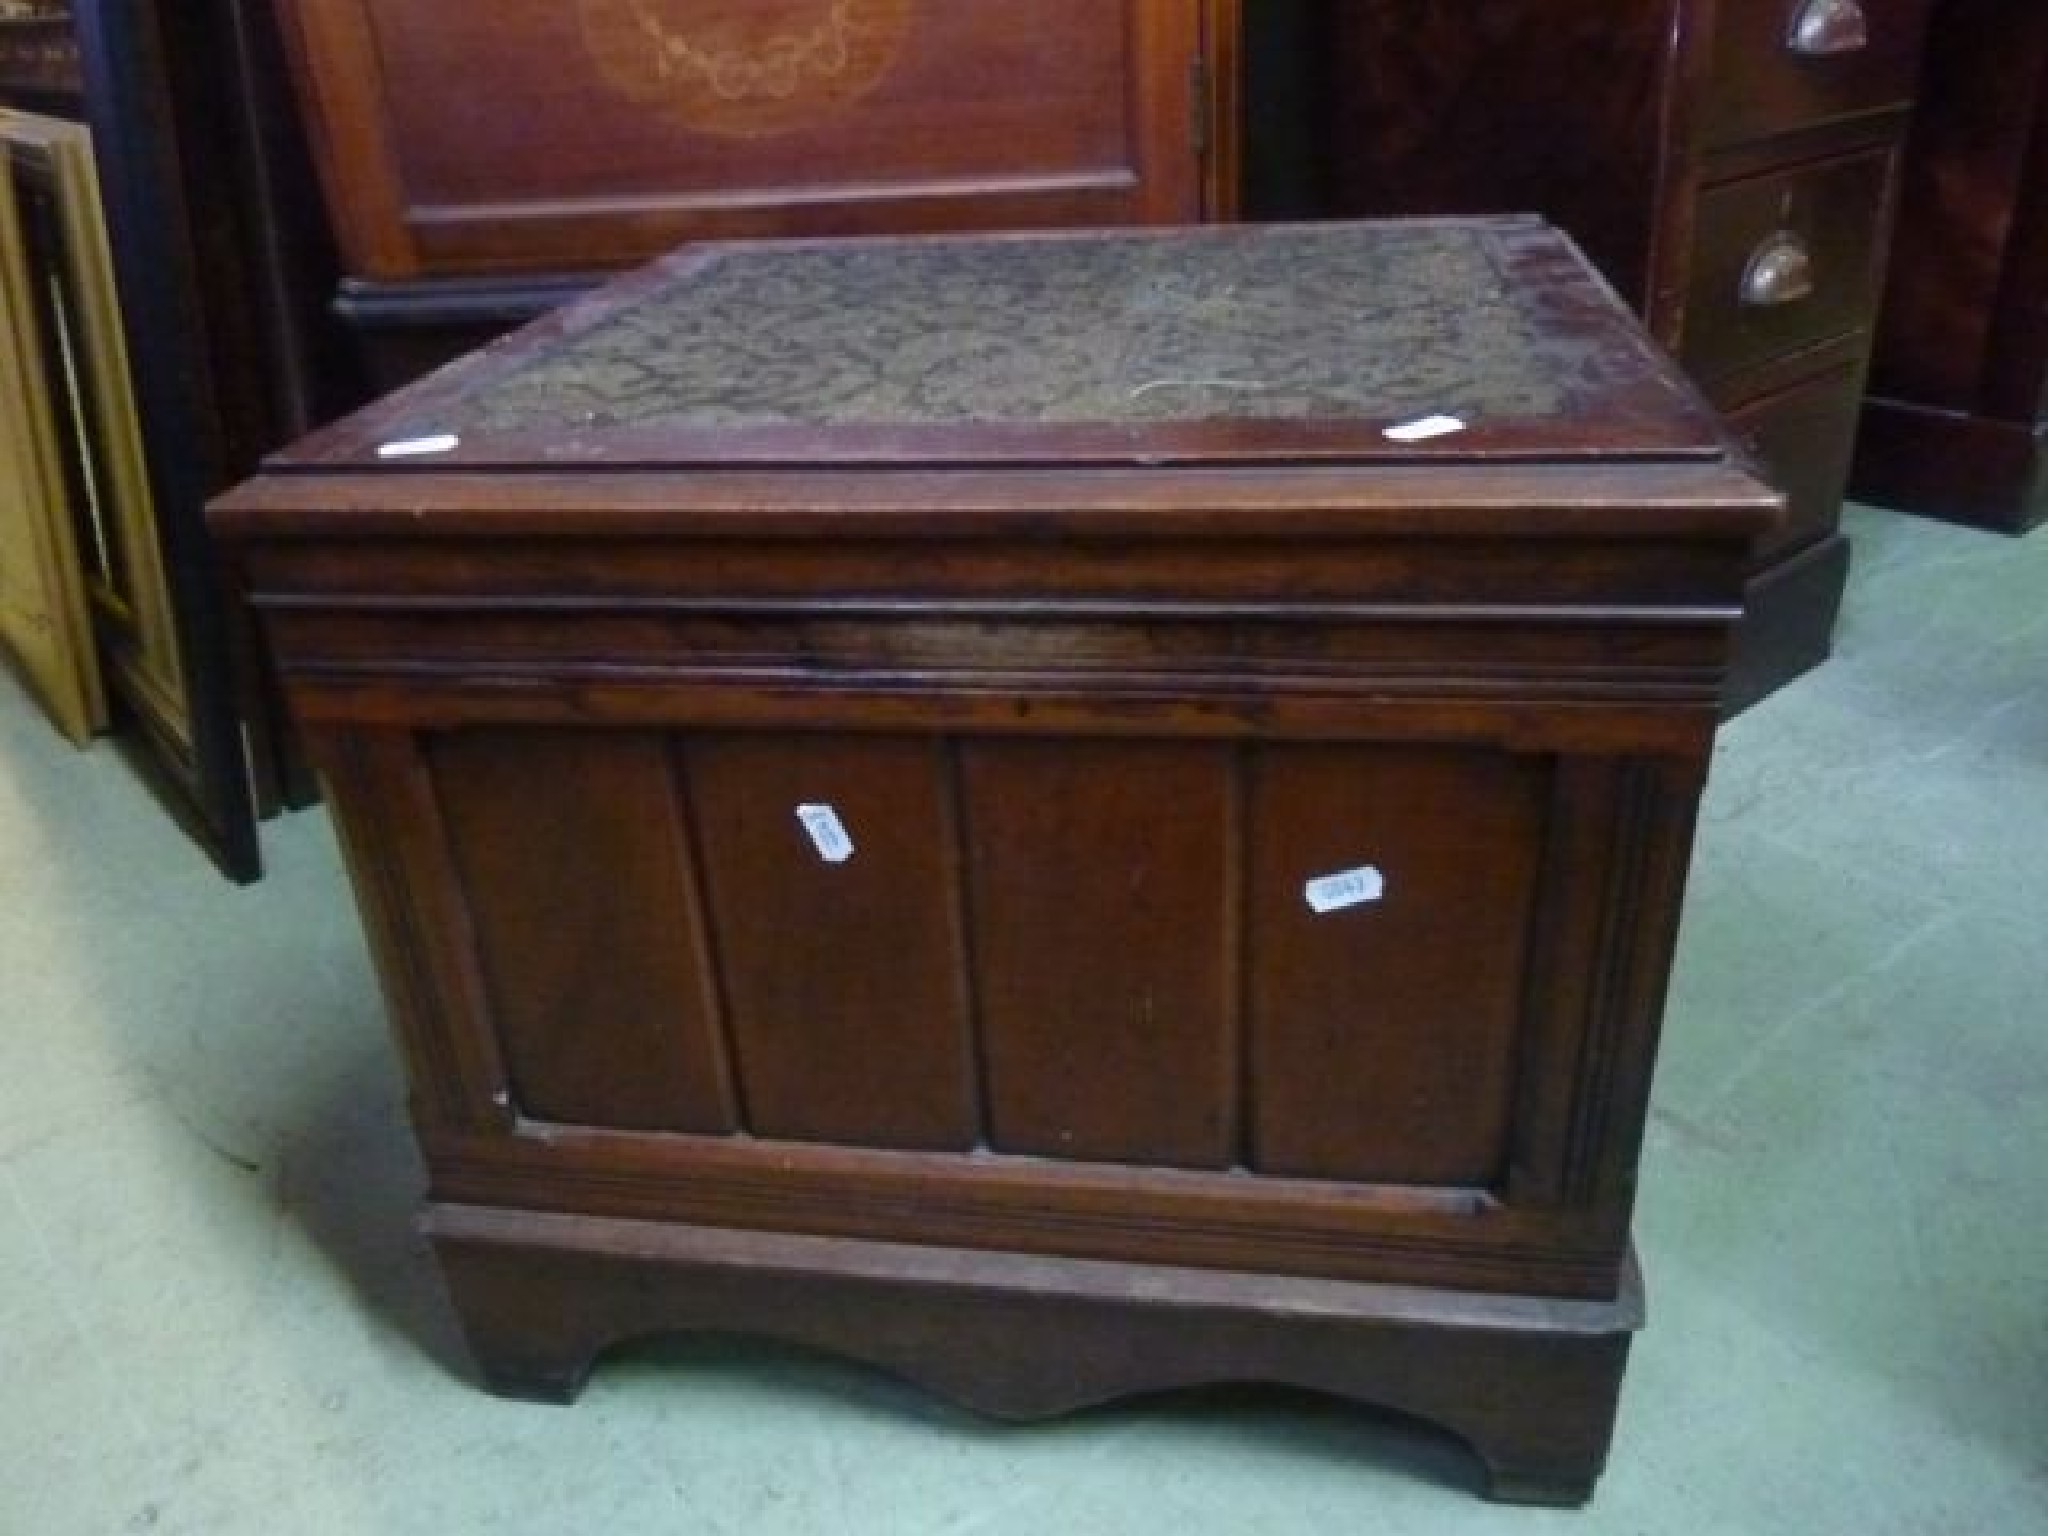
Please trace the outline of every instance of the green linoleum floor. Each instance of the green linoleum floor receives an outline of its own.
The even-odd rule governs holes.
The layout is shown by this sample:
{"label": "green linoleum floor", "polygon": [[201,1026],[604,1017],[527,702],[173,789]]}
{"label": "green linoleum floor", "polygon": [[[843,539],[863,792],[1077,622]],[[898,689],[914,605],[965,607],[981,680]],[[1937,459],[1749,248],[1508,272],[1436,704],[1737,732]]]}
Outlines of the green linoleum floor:
{"label": "green linoleum floor", "polygon": [[1855,509],[1857,569],[1834,663],[1743,716],[1725,732],[1705,812],[1645,1162],[1638,1226],[1652,1309],[1633,1359],[1612,1466],[1591,1509],[1567,1515],[1483,1505],[1461,1450],[1434,1435],[1301,1396],[1231,1393],[1129,1406],[1027,1431],[989,1427],[866,1371],[758,1344],[707,1339],[645,1347],[605,1366],[573,1410],[508,1405],[468,1385],[431,1269],[406,1226],[419,1185],[377,1000],[324,815],[300,814],[265,829],[270,878],[248,891],[223,884],[157,811],[115,751],[70,752],[0,675],[0,1383],[0,1536],[84,1533],[835,1532],[1173,1532],[1175,1536],[1369,1532],[2048,1533],[2048,533],[2021,542]]}

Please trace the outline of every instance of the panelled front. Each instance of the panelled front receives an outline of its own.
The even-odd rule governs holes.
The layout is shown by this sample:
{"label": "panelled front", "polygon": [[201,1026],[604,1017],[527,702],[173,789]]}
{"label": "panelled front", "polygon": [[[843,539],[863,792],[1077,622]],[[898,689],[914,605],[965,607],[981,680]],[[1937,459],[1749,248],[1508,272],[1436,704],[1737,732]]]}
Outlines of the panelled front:
{"label": "panelled front", "polygon": [[[293,0],[280,6],[338,232],[353,276],[383,280],[508,270],[584,270],[645,259],[687,238],[1187,220],[1204,213],[1197,127],[1210,109],[1202,94],[1203,0],[1043,0],[1022,19],[1010,8],[882,0],[530,0],[480,6],[412,4],[405,0]],[[488,82],[482,90],[449,89],[456,78]]]}
{"label": "panelled front", "polygon": [[[421,735],[514,1108],[526,1120],[619,1130],[694,1132],[1406,1184],[1490,1190],[1504,1173],[1534,882],[1546,832],[1551,758],[1490,748],[486,728]],[[1369,870],[1371,885],[1325,897],[1310,888]],[[821,810],[843,844],[812,830]]]}
{"label": "panelled front", "polygon": [[[1028,1177],[1042,1233],[1005,1224],[1005,1244],[1140,1259],[1160,1244],[1271,1242],[1299,1272],[1382,1279],[1450,1268],[1479,1289],[1529,1277],[1486,1253],[1539,1218],[1582,1233],[1540,1282],[1561,1292],[1598,1293],[1620,1258],[1613,1232],[1579,1201],[1510,1199],[1510,1161],[1549,1159],[1535,1189],[1585,1189],[1587,1149],[1524,1121],[1574,1078],[1577,1041],[1627,1026],[1588,1018],[1524,1028],[1531,979],[1598,963],[1537,920],[1540,871],[1631,857],[1625,825],[1568,813],[1554,753],[1477,745],[909,733],[570,728],[534,724],[373,731],[408,746],[430,791],[411,811],[363,801],[361,780],[331,778],[340,821],[376,840],[448,845],[415,869],[412,900],[463,911],[460,946],[418,953],[460,1052],[503,1070],[501,1146],[543,1181],[590,1135],[624,1138],[672,1175],[608,1173],[607,1186],[679,1218],[748,1223],[722,1202],[741,1169],[776,1170],[773,1224],[860,1233],[871,1218],[835,1193],[844,1148],[917,1156],[869,1171],[887,1190],[887,1235],[959,1241],[958,1222],[995,1219],[1015,1197],[1006,1168]],[[1178,1218],[1104,1191],[1163,1176],[1190,1202]],[[1289,1196],[1246,1227],[1249,1175]],[[331,759],[357,731],[315,733]]]}

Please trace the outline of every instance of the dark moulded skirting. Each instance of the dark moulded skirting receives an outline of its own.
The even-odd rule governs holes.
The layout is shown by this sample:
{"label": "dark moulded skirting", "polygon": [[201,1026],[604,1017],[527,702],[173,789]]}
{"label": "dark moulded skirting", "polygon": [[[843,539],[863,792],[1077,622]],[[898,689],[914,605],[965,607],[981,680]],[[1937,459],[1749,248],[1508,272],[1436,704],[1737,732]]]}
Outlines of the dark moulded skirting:
{"label": "dark moulded skirting", "polygon": [[355,340],[364,373],[377,393],[391,392],[598,287],[605,273],[519,273],[456,278],[385,281],[344,278],[332,306]]}
{"label": "dark moulded skirting", "polygon": [[501,329],[534,319],[569,299],[590,291],[602,282],[604,274],[589,272],[521,273],[471,277],[394,281],[348,278],[340,282],[333,305],[338,316],[364,330],[425,329],[492,326]]}
{"label": "dark moulded skirting", "polygon": [[1943,410],[1875,396],[1865,401],[1850,490],[1858,500],[2004,533],[2021,534],[2048,519],[2048,455],[2044,453],[2041,425]]}
{"label": "dark moulded skirting", "polygon": [[1724,714],[1733,716],[1825,661],[1831,653],[1835,618],[1840,608],[1850,566],[1850,542],[1836,532],[1773,564],[1751,579],[1744,596],[1745,615],[1737,632],[1724,700]]}
{"label": "dark moulded skirting", "polygon": [[1570,1507],[1587,1501],[1606,1457],[1630,1336],[1643,1322],[1641,1283],[1632,1259],[1615,1301],[1559,1301],[591,1218],[441,1203],[423,1216],[485,1382],[503,1394],[560,1403],[574,1399],[603,1351],[635,1338],[701,1329],[763,1335],[865,1361],[996,1419],[1043,1420],[1131,1395],[1216,1383],[1274,1383],[1317,1390],[1423,1420],[1455,1433],[1477,1454],[1491,1498]]}

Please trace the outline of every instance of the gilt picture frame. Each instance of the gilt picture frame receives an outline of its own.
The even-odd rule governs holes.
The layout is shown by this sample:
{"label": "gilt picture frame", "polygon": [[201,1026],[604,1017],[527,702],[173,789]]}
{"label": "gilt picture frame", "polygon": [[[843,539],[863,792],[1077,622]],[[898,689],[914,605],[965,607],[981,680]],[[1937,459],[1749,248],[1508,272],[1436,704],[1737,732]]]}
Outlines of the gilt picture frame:
{"label": "gilt picture frame", "polygon": [[[64,484],[64,472],[43,363],[48,354],[37,312],[35,275],[27,251],[13,177],[12,150],[8,147],[0,164],[8,172],[0,186],[0,639],[58,730],[82,746],[106,724],[106,701],[97,666],[89,600]],[[0,115],[0,148],[15,115]]]}
{"label": "gilt picture frame", "polygon": [[89,130],[77,123],[25,112],[0,111],[0,141],[24,268],[36,289],[30,300],[38,324],[45,426],[56,455],[56,485],[68,514],[104,683],[158,744],[183,760],[191,754],[189,716],[176,625],[162,561]]}

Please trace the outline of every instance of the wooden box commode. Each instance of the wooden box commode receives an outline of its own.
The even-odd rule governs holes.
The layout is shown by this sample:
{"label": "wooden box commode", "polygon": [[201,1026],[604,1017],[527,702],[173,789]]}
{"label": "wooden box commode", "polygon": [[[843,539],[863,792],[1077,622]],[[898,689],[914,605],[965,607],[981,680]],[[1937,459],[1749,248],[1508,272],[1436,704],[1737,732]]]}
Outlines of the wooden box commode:
{"label": "wooden box commode", "polygon": [[504,1391],[567,1398],[614,1342],[673,1328],[745,1329],[849,1353],[1001,1416],[1042,1416],[1134,1392],[1224,1380],[1297,1383],[1435,1420],[1474,1446],[1499,1497],[1580,1501],[1602,1465],[1640,1292],[1628,1243],[1634,1172],[1698,795],[1751,543],[1779,514],[1701,403],[1564,239],[1532,219],[694,247],[301,444],[213,510],[325,777],[409,1074],[431,1184],[424,1219],[483,1374]]}

